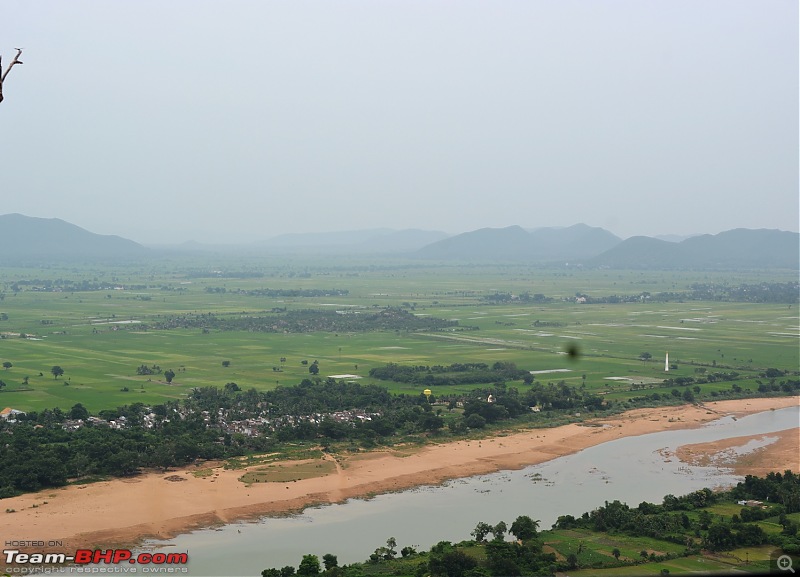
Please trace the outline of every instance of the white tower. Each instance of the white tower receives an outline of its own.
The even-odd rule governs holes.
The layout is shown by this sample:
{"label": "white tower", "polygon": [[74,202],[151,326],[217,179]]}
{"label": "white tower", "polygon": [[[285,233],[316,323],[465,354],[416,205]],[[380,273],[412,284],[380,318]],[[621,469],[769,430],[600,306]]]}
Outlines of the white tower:
{"label": "white tower", "polygon": [[669,372],[669,355],[667,351],[665,361],[665,372]]}

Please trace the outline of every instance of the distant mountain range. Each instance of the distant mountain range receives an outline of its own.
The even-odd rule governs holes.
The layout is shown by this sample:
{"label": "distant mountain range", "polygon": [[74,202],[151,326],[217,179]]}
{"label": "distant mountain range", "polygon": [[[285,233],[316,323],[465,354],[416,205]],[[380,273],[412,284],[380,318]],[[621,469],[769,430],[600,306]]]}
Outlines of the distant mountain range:
{"label": "distant mountain range", "polygon": [[47,259],[72,260],[118,260],[176,252],[236,252],[247,253],[353,255],[391,255],[427,261],[453,263],[539,263],[580,265],[587,267],[673,269],[800,268],[800,233],[773,230],[736,229],[717,234],[686,237],[667,236],[660,238],[638,236],[623,240],[606,230],[581,224],[562,228],[541,228],[526,230],[519,226],[480,229],[452,236],[440,231],[375,229],[342,232],[285,234],[250,245],[220,247],[190,241],[179,245],[148,248],[119,236],[95,234],[59,219],[48,219],[9,214],[0,216],[0,265]]}

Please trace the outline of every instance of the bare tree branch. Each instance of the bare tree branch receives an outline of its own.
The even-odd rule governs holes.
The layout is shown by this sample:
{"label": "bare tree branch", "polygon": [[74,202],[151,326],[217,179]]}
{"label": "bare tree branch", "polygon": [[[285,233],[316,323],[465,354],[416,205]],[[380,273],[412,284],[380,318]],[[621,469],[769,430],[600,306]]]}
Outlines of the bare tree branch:
{"label": "bare tree branch", "polygon": [[3,84],[7,76],[15,64],[24,64],[19,58],[22,52],[22,48],[16,48],[17,52],[13,60],[8,66],[4,72],[2,70],[2,58],[0,55],[0,102],[4,101],[3,100]]}

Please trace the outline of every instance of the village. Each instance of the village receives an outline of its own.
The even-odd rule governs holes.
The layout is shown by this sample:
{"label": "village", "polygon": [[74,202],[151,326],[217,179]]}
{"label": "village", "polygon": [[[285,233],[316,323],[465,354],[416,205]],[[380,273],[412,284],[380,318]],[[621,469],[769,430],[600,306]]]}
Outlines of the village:
{"label": "village", "polygon": [[[318,425],[326,421],[330,421],[341,424],[354,424],[358,422],[366,422],[381,416],[381,412],[370,412],[360,409],[352,409],[326,413],[316,413],[298,416],[286,415],[275,417],[262,412],[241,418],[233,418],[233,412],[238,417],[242,416],[242,409],[231,410],[220,407],[215,413],[205,410],[199,412],[207,429],[218,429],[220,433],[229,435],[238,434],[248,437],[256,437],[267,436],[282,427],[294,427],[302,423]],[[107,419],[97,416],[84,416],[80,418],[65,418],[61,424],[61,428],[66,431],[76,431],[84,427],[102,427],[119,430],[138,427],[151,430],[170,422],[170,418],[155,412],[153,407],[147,406],[142,408],[140,420],[130,419],[123,414],[114,419]],[[26,412],[7,407],[0,411],[0,419],[11,425],[25,419]],[[193,408],[182,405],[171,409],[173,417],[184,420],[195,413]]]}

